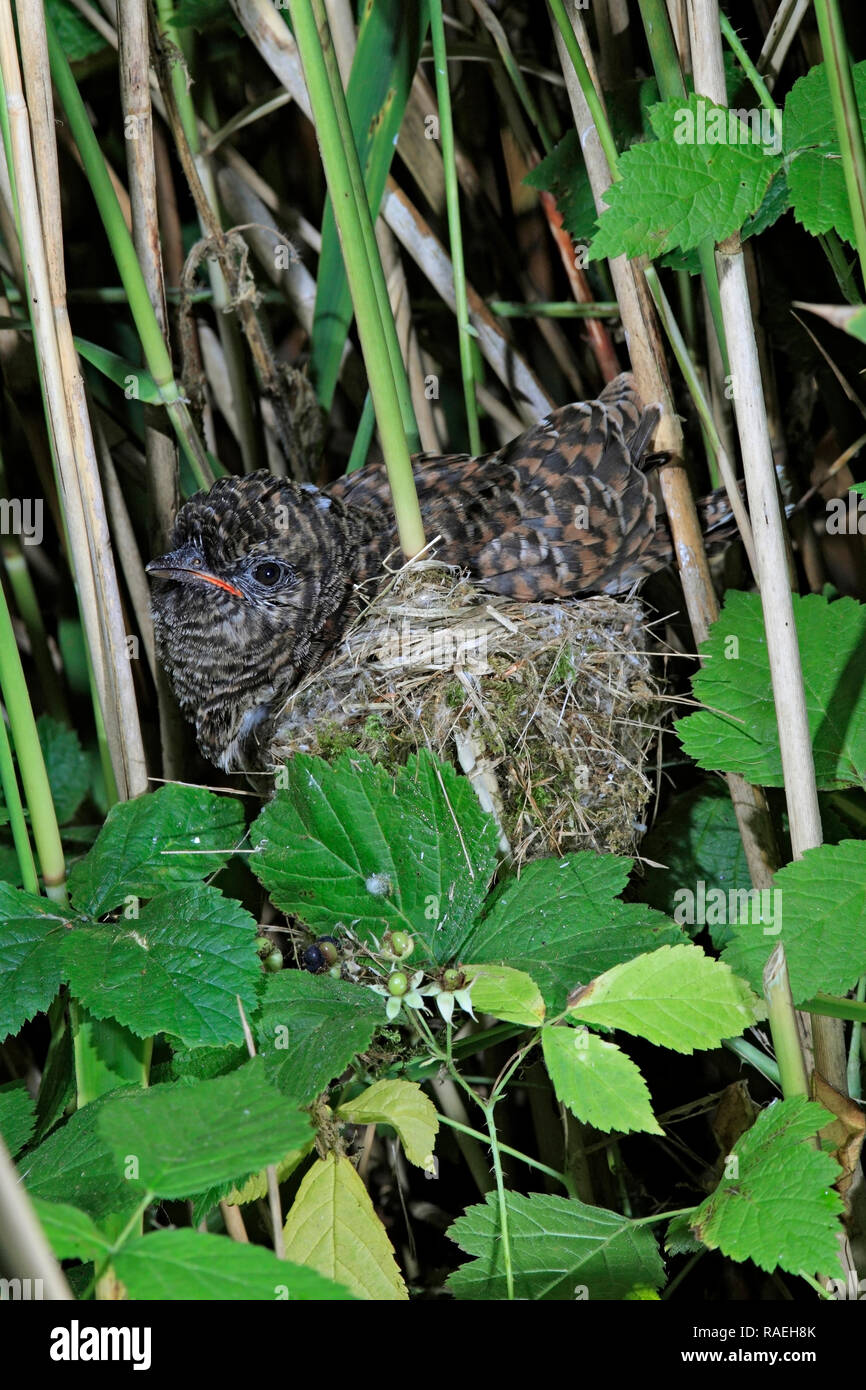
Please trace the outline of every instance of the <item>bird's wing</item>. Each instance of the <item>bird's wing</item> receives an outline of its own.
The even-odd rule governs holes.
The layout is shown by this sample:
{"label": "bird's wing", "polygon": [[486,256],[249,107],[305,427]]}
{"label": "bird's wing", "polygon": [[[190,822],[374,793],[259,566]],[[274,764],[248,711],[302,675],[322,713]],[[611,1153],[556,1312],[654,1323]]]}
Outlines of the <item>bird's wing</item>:
{"label": "bird's wing", "polygon": [[[534,601],[590,592],[620,592],[663,560],[640,567],[640,559],[650,549],[655,530],[655,501],[643,474],[636,465],[656,423],[642,407],[630,377],[625,375],[612,382],[598,401],[565,405],[496,452],[475,458],[464,455],[416,457],[415,477],[428,541],[438,535],[437,558],[469,569],[492,590],[521,600]],[[342,480],[332,489],[349,504],[390,507],[384,468],[378,465]]]}
{"label": "bird's wing", "polygon": [[660,407],[656,405],[644,406],[631,373],[622,373],[606,385],[599,398],[599,403],[605,407],[612,423],[620,428],[632,461],[636,466],[640,467],[660,418]]}
{"label": "bird's wing", "polygon": [[491,589],[520,600],[533,601],[590,592],[618,592],[630,586],[632,562],[638,559],[654,535],[655,501],[643,474],[634,466],[618,417],[601,401],[564,406],[495,454],[442,468],[432,464],[417,476],[428,537],[440,532],[444,541],[438,552],[443,559],[469,567]]}

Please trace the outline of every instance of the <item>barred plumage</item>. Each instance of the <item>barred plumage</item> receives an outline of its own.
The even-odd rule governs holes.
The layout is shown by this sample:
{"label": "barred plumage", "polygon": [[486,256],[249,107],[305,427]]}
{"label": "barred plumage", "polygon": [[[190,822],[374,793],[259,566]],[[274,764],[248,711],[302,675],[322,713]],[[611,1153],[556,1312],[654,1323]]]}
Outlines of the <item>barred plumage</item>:
{"label": "barred plumage", "polygon": [[[384,467],[375,464],[320,491],[263,473],[220,479],[207,494],[197,494],[179,511],[170,553],[150,562],[157,650],[183,712],[195,722],[199,746],[206,757],[224,769],[251,768],[265,760],[273,713],[300,678],[323,663],[358,608],[359,585],[374,591],[388,553],[396,548],[397,538]],[[672,560],[670,540],[642,467],[659,417],[657,407],[644,408],[630,374],[623,374],[607,386],[597,401],[566,405],[501,449],[481,457],[420,455],[415,461],[419,499],[428,540],[438,536],[436,557],[470,572],[490,590],[523,601],[547,601],[592,593],[619,594]]]}

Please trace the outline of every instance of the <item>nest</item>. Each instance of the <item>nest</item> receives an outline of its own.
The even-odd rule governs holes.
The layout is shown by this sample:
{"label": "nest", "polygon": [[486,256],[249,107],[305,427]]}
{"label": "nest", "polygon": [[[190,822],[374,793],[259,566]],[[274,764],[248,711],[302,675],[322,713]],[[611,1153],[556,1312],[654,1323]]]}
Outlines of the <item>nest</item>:
{"label": "nest", "polygon": [[539,605],[489,596],[448,566],[422,559],[405,567],[373,601],[349,631],[331,661],[295,689],[277,720],[272,755],[275,765],[299,751],[332,758],[350,749],[398,765],[423,746],[469,775],[482,803],[498,820],[502,849],[519,864],[533,857],[587,850],[633,853],[643,831],[642,812],[654,788],[647,762],[665,704],[648,647],[655,646],[641,603],[600,597]]}

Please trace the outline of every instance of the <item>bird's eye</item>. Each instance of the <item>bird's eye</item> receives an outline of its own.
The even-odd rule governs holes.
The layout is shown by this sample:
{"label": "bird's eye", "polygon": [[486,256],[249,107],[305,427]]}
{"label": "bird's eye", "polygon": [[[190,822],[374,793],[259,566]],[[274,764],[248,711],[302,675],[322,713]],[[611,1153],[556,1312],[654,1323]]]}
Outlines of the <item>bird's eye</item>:
{"label": "bird's eye", "polygon": [[282,566],[275,562],[267,561],[257,565],[253,571],[253,578],[261,585],[271,587],[278,583],[282,576],[283,570]]}

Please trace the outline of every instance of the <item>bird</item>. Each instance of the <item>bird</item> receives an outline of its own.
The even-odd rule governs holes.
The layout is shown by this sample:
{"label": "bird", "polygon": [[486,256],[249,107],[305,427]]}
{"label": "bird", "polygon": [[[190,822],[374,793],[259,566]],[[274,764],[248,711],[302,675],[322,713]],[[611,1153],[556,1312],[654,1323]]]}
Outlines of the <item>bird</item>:
{"label": "bird", "polygon": [[[168,552],[148,562],[156,651],[183,714],[194,723],[201,754],[224,771],[247,771],[266,766],[274,718],[299,680],[323,666],[367,597],[389,576],[384,563],[398,543],[385,466],[375,463],[322,488],[261,472],[219,478],[208,491],[195,494],[179,509]],[[607,384],[597,399],[563,405],[500,449],[481,456],[420,454],[412,459],[422,519],[437,560],[459,567],[488,591],[530,604],[625,592],[673,560],[671,537],[650,485],[648,469],[668,456],[649,451],[661,408],[643,404],[632,375],[625,372]]]}

